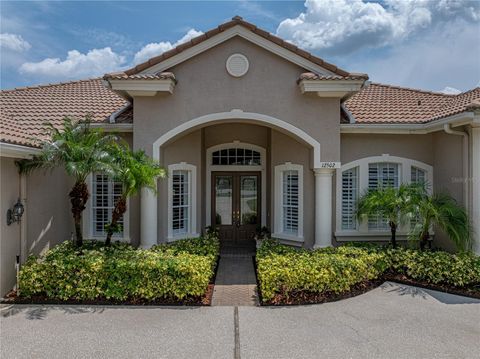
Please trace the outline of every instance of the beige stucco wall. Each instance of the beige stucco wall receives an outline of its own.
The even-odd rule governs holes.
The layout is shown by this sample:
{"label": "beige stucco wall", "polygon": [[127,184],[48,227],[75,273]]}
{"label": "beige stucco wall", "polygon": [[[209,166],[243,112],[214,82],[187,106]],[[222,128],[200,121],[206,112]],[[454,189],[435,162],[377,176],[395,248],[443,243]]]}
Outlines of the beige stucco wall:
{"label": "beige stucco wall", "polygon": [[68,194],[73,184],[73,180],[67,177],[62,167],[51,171],[38,170],[27,176],[27,201],[26,206],[27,224],[27,249],[29,253],[39,254],[66,240],[70,239],[73,231],[73,221],[71,217],[70,206]]}
{"label": "beige stucco wall", "polygon": [[[208,114],[231,111],[235,109],[267,115],[291,123],[321,142],[321,158],[325,161],[338,161],[340,151],[339,125],[340,113],[339,101],[334,99],[323,99],[313,96],[302,95],[296,81],[301,73],[305,70],[243,39],[236,37],[176,66],[171,69],[178,80],[173,95],[134,98],[134,148],[145,148],[151,155],[153,142],[166,132],[189,120]],[[240,78],[235,78],[226,73],[225,62],[230,55],[237,52],[245,55],[249,59],[250,67],[248,73]]]}
{"label": "beige stucco wall", "polygon": [[0,212],[1,216],[0,225],[1,230],[0,245],[0,297],[4,295],[13,288],[16,282],[16,256],[20,254],[21,246],[20,229],[20,223],[15,223],[7,227],[6,220],[6,214],[8,209],[12,207],[20,196],[20,181],[17,169],[14,163],[14,159],[10,158],[0,157]]}

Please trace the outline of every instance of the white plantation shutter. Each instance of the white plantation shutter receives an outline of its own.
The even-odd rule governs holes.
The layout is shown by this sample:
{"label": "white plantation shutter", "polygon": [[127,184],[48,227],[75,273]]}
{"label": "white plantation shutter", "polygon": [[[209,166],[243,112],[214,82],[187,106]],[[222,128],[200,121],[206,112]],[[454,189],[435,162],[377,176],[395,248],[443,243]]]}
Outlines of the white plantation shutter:
{"label": "white plantation shutter", "polygon": [[282,200],[283,216],[283,233],[295,235],[299,234],[298,233],[299,217],[299,178],[297,170],[289,170],[283,172],[283,196]]}
{"label": "white plantation shutter", "polygon": [[[110,223],[114,207],[117,200],[122,195],[122,183],[111,180],[107,175],[100,173],[93,174],[92,187],[92,218],[93,218],[92,222],[93,228],[91,233],[95,236],[102,236],[106,235],[105,226]],[[122,227],[122,231],[113,235],[115,236],[123,237],[123,229],[124,221],[123,216],[117,223]]]}
{"label": "white plantation shutter", "polygon": [[189,232],[190,210],[191,206],[190,179],[189,171],[185,170],[174,170],[172,174],[172,224],[172,230],[174,235],[185,234]]}
{"label": "white plantation shutter", "polygon": [[[411,166],[411,183],[426,183],[427,173],[426,171],[414,166]],[[411,228],[415,227],[419,219],[418,216],[416,216],[410,219],[410,224]]]}
{"label": "white plantation shutter", "polygon": [[411,183],[425,183],[427,174],[426,171],[414,166],[411,166]]}
{"label": "white plantation shutter", "polygon": [[355,167],[348,170],[342,172],[342,196],[341,225],[342,229],[347,230],[351,230],[356,229],[357,223],[355,215],[356,208],[356,204],[358,197],[359,188],[358,167]]}
{"label": "white plantation shutter", "polygon": [[[373,189],[381,187],[390,187],[399,188],[399,166],[397,163],[381,162],[376,163],[370,163],[368,171],[368,185],[369,189]],[[369,230],[379,230],[381,231],[389,229],[388,223],[386,219],[381,216],[374,216],[369,218],[368,222],[368,226]]]}

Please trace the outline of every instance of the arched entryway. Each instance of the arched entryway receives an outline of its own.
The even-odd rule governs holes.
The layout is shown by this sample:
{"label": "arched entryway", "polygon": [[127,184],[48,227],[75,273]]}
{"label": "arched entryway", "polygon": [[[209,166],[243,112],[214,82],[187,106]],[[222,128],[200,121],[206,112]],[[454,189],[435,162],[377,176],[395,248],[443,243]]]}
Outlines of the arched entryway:
{"label": "arched entryway", "polygon": [[[332,169],[323,170],[320,155],[320,143],[304,131],[283,120],[266,115],[256,113],[244,112],[240,110],[233,110],[228,112],[210,114],[190,120],[172,129],[161,136],[154,142],[152,150],[154,159],[161,159],[162,146],[169,146],[178,138],[194,132],[202,128],[213,127],[217,125],[239,123],[261,125],[289,136],[310,149],[310,159],[305,170],[314,170],[315,180],[312,184],[311,190],[315,189],[315,220],[310,221],[311,225],[315,227],[315,244],[319,243],[317,239],[322,238],[327,246],[331,242],[331,181]],[[158,203],[155,194],[144,190],[141,200],[141,246],[147,247],[157,243],[157,207]],[[207,223],[212,223],[209,208],[201,208],[207,212]],[[211,155],[216,148],[212,148],[207,156]],[[265,177],[259,177],[258,181],[264,181]],[[228,146],[228,144],[222,144],[221,146]],[[312,212],[313,207],[308,211]]]}

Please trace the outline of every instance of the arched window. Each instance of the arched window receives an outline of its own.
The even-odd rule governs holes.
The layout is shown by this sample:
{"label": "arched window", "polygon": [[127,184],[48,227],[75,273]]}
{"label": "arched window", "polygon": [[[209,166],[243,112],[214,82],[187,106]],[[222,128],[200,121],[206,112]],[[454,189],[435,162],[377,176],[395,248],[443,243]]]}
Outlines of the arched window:
{"label": "arched window", "polygon": [[411,159],[387,155],[363,158],[346,164],[337,172],[337,214],[336,235],[359,233],[388,232],[389,230],[388,224],[384,218],[378,217],[373,217],[364,223],[358,223],[356,216],[356,204],[360,194],[365,192],[368,189],[372,189],[381,186],[390,186],[397,187],[402,183],[418,183],[425,182],[429,183],[431,188],[433,177],[433,169],[430,165]]}
{"label": "arched window", "polygon": [[252,149],[244,148],[230,148],[226,149],[222,149],[212,152],[212,165],[235,165],[244,166],[261,165],[261,156],[260,152]]}

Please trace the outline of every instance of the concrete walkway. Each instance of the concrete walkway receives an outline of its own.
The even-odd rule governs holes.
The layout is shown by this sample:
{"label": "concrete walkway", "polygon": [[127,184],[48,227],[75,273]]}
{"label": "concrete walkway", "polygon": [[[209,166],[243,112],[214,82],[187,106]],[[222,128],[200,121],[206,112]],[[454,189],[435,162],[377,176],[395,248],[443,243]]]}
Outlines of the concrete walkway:
{"label": "concrete walkway", "polygon": [[3,306],[0,312],[0,355],[1,359],[20,358],[186,358],[334,358],[423,358],[480,358],[480,301],[391,283],[386,284],[363,295],[336,302],[317,305],[289,307],[209,307],[194,308],[174,307],[124,307],[38,306],[25,305]]}
{"label": "concrete walkway", "polygon": [[254,306],[258,304],[255,270],[254,271],[253,259],[254,249],[250,248],[224,247],[221,250],[219,266],[217,273],[212,301],[212,306]]}

